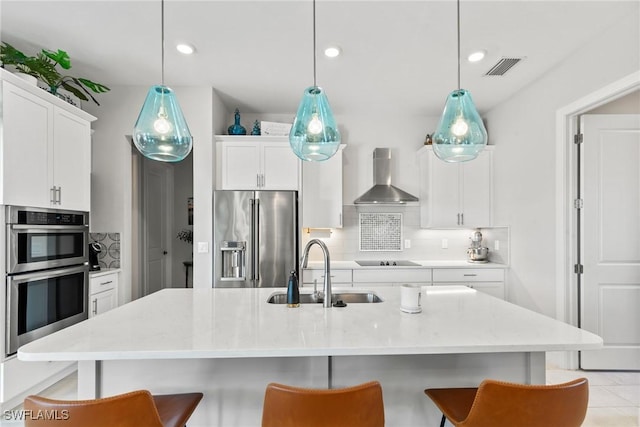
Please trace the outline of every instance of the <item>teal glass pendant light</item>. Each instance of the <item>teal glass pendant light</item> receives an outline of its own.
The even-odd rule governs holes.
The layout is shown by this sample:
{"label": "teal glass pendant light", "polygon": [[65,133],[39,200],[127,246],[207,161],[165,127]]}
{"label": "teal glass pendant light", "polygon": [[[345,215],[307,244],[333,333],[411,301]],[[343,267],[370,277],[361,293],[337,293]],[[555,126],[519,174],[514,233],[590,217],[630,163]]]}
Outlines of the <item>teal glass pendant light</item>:
{"label": "teal glass pendant light", "polygon": [[301,159],[307,161],[323,161],[332,157],[339,149],[341,138],[336,122],[327,97],[323,89],[317,86],[316,81],[316,19],[315,0],[313,0],[313,62],[314,82],[313,86],[306,88],[301,101],[289,135],[291,150]]}
{"label": "teal glass pendant light", "polygon": [[151,86],[134,127],[133,138],[134,144],[141,154],[150,159],[165,162],[177,162],[186,158],[192,149],[193,139],[175,94],[173,90],[164,85],[164,0],[161,1],[162,37],[162,85]]}
{"label": "teal glass pendant light", "polygon": [[487,144],[487,133],[482,120],[468,91],[460,88],[460,0],[457,0],[457,36],[458,58],[458,88],[448,95],[442,116],[432,138],[433,142],[433,149],[436,156],[447,162],[463,162],[475,159]]}

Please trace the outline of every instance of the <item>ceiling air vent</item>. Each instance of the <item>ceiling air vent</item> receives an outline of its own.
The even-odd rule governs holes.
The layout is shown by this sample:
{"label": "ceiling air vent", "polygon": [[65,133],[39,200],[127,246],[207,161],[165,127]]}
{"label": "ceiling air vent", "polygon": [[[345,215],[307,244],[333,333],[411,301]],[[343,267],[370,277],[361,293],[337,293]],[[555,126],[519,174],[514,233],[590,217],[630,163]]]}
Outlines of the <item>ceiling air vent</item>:
{"label": "ceiling air vent", "polygon": [[523,59],[521,58],[502,58],[484,75],[491,76],[502,76],[515,65]]}

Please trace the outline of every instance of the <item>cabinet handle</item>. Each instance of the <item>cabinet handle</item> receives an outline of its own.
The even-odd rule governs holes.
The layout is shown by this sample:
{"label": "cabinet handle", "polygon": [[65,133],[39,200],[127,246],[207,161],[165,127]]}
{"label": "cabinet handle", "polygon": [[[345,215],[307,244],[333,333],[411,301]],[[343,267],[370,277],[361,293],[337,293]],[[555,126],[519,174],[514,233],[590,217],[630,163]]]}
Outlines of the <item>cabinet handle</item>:
{"label": "cabinet handle", "polygon": [[256,187],[258,187],[259,189],[260,185],[260,174],[256,174]]}
{"label": "cabinet handle", "polygon": [[342,213],[339,213],[339,225],[342,226],[343,226]]}
{"label": "cabinet handle", "polygon": [[100,283],[100,286],[106,285],[111,283],[114,281],[110,280],[109,281],[103,282]]}
{"label": "cabinet handle", "polygon": [[93,309],[92,311],[94,315],[97,315],[97,298],[93,300]]}
{"label": "cabinet handle", "polygon": [[468,277],[474,277],[478,275],[476,274],[463,274],[463,276]]}
{"label": "cabinet handle", "polygon": [[461,221],[460,225],[464,225],[464,213],[461,213],[460,215]]}
{"label": "cabinet handle", "polygon": [[61,205],[61,187],[58,187],[57,191],[58,195],[57,200],[57,204]]}
{"label": "cabinet handle", "polygon": [[53,186],[50,190],[50,203],[55,204],[56,202],[55,198],[56,196],[56,186]]}
{"label": "cabinet handle", "polygon": [[261,186],[264,187],[265,187],[265,178],[264,174],[261,174]]}
{"label": "cabinet handle", "polygon": [[460,225],[460,213],[458,213],[457,216],[457,225]]}

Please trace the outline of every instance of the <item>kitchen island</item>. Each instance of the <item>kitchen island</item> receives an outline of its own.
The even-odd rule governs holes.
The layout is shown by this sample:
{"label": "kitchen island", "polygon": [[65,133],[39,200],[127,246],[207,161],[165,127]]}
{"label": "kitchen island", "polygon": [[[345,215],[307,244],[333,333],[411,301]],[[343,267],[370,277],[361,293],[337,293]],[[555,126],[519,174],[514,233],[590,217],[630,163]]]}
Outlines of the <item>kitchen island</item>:
{"label": "kitchen island", "polygon": [[79,360],[79,398],[106,396],[144,387],[154,393],[201,391],[206,396],[193,416],[189,427],[234,426],[256,426],[260,424],[264,387],[272,381],[307,387],[340,387],[377,379],[383,384],[387,426],[437,425],[439,413],[421,391],[428,387],[476,385],[486,377],[529,383],[545,383],[545,351],[598,349],[603,345],[598,336],[468,288],[452,286],[444,288],[424,288],[423,311],[417,315],[399,311],[399,289],[388,286],[374,289],[384,302],[325,309],[319,304],[291,308],[266,302],[270,295],[284,289],[171,289],[163,290],[28,344],[20,348],[17,356],[24,361]]}

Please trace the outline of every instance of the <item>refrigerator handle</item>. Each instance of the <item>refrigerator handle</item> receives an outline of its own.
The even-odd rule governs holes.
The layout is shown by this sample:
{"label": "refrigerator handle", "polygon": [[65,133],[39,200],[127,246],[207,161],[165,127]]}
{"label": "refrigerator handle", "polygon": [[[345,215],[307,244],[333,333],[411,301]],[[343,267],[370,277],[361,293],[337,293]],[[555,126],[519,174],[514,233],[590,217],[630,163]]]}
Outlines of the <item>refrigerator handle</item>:
{"label": "refrigerator handle", "polygon": [[[259,203],[259,199],[251,199],[251,214],[252,218],[251,229],[251,239],[252,245],[251,249],[252,267],[251,279],[255,281],[259,280]],[[253,284],[255,287],[255,282]]]}

